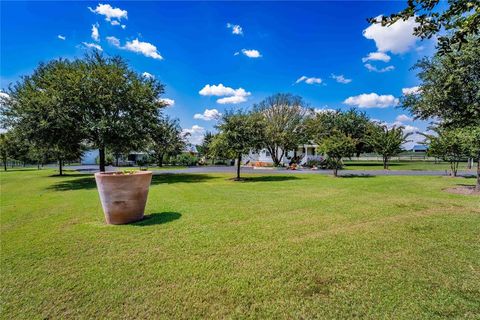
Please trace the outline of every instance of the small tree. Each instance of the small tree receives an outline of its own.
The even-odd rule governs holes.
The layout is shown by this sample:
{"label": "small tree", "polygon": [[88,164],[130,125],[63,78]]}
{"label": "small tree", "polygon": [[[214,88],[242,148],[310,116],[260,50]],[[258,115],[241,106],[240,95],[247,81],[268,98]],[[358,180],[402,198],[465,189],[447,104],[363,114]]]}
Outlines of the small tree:
{"label": "small tree", "polygon": [[334,176],[337,177],[338,175],[338,170],[342,168],[343,164],[342,159],[348,157],[350,157],[355,154],[356,140],[346,135],[342,132],[338,131],[334,131],[330,136],[324,138],[319,141],[319,150],[327,155],[328,159],[329,165],[333,170]]}
{"label": "small tree", "polygon": [[9,155],[9,145],[10,143],[8,135],[5,133],[1,133],[0,136],[0,155],[3,163],[4,169],[4,171],[7,171],[7,163]]}
{"label": "small tree", "polygon": [[296,150],[299,144],[306,142],[305,126],[304,123],[306,114],[309,112],[307,105],[300,96],[296,96],[289,94],[276,94],[267,98],[254,106],[254,111],[259,113],[263,116],[265,130],[264,139],[264,144],[266,148],[270,153],[275,166],[280,165],[283,157],[288,150]]}
{"label": "small tree", "polygon": [[435,157],[440,158],[444,161],[449,162],[452,176],[456,176],[457,174],[460,161],[467,157],[468,150],[463,130],[457,129],[444,129],[436,128],[436,135],[429,135],[425,134],[426,139],[429,146],[428,150],[428,154]]}
{"label": "small tree", "polygon": [[215,136],[212,132],[208,131],[207,131],[204,136],[201,144],[196,146],[197,150],[199,153],[203,158],[205,162],[209,159],[212,159],[212,164],[213,164],[215,157],[213,156],[212,143]]}
{"label": "small tree", "polygon": [[237,181],[241,180],[240,175],[240,170],[242,155],[247,153],[252,149],[257,149],[260,147],[263,140],[263,124],[262,119],[258,113],[247,113],[240,110],[235,112],[228,112],[224,114],[220,122],[217,126],[220,132],[218,138],[229,153],[234,153],[237,159],[237,172],[235,180]]}
{"label": "small tree", "polygon": [[469,157],[476,159],[477,163],[477,172],[476,191],[480,192],[480,126],[473,126],[462,129],[465,145],[466,150]]}
{"label": "small tree", "polygon": [[392,157],[397,155],[403,151],[402,144],[408,142],[408,138],[412,133],[403,134],[404,127],[402,126],[397,127],[395,126],[389,128],[385,125],[378,125],[371,128],[370,133],[367,139],[368,143],[376,153],[382,156],[384,169],[388,169],[388,163],[391,158]]}
{"label": "small tree", "polygon": [[168,117],[158,118],[157,123],[151,133],[151,151],[153,151],[153,155],[156,160],[158,166],[162,168],[165,157],[172,157],[181,153],[186,147],[186,142],[180,126],[178,119],[171,119]]}

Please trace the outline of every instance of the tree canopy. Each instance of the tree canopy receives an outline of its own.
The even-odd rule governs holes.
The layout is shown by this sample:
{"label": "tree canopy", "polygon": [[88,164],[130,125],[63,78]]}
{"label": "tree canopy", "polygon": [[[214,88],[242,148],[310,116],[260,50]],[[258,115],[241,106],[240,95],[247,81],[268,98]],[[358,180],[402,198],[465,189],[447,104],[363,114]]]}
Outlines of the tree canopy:
{"label": "tree canopy", "polygon": [[388,163],[391,158],[392,157],[397,155],[403,151],[402,146],[404,143],[408,142],[408,137],[412,134],[410,133],[404,134],[403,129],[404,131],[404,126],[394,126],[390,128],[385,125],[378,125],[371,127],[369,134],[368,133],[367,143],[372,147],[373,151],[382,156],[384,169],[388,169]]}

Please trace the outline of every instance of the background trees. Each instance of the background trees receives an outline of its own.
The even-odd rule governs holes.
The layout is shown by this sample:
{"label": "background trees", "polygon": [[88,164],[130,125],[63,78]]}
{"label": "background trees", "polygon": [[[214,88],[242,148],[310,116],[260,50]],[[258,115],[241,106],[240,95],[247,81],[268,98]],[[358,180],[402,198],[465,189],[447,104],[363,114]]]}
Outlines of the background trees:
{"label": "background trees", "polygon": [[306,142],[305,126],[304,123],[306,114],[310,111],[301,97],[288,94],[279,93],[269,97],[254,106],[254,112],[258,112],[263,118],[264,131],[264,146],[270,153],[275,166],[280,164],[285,153],[290,150],[296,150],[299,144]]}
{"label": "background trees", "polygon": [[351,157],[355,152],[356,141],[351,137],[340,131],[334,130],[329,136],[325,137],[319,141],[319,147],[320,151],[327,155],[328,167],[332,169],[335,177],[339,176],[337,171],[343,167],[342,159],[346,157]]}
{"label": "background trees", "polygon": [[237,172],[235,180],[240,180],[240,168],[242,156],[244,154],[248,154],[250,150],[260,148],[264,140],[263,133],[264,135],[262,116],[258,113],[249,113],[239,110],[235,112],[231,111],[227,112],[223,115],[220,122],[217,127],[220,131],[215,143],[219,145],[214,148],[218,149],[220,147],[224,149],[224,153],[235,154],[237,161]]}
{"label": "background trees", "polygon": [[172,157],[181,153],[186,147],[186,141],[179,123],[178,119],[171,119],[166,116],[158,119],[156,124],[151,133],[151,140],[150,149],[155,159],[158,166],[162,167],[165,157]]}
{"label": "background trees", "polygon": [[390,128],[385,125],[377,125],[371,127],[369,133],[367,137],[367,143],[371,146],[373,151],[382,156],[383,164],[384,169],[388,169],[388,163],[391,158],[392,157],[397,155],[403,151],[402,146],[404,143],[408,142],[408,138],[412,133],[403,134],[404,127],[400,126],[398,127],[394,126]]}

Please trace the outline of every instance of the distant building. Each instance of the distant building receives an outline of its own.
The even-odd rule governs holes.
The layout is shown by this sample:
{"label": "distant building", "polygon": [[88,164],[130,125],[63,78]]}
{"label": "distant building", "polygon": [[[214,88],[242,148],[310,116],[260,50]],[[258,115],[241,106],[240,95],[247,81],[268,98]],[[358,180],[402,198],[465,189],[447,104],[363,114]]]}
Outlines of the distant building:
{"label": "distant building", "polygon": [[424,145],[414,145],[412,149],[413,152],[418,153],[426,153],[428,150],[428,146]]}

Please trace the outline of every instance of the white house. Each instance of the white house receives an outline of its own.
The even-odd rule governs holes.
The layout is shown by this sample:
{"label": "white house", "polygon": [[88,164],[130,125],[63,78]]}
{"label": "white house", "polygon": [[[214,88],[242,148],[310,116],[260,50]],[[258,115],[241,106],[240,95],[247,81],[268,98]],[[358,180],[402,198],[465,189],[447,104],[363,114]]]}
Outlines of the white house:
{"label": "white house", "polygon": [[[289,165],[293,157],[296,156],[300,158],[299,164],[302,165],[306,164],[310,160],[319,160],[323,157],[319,154],[317,154],[317,150],[318,145],[314,144],[302,144],[304,145],[299,145],[296,151],[289,151],[283,156],[282,160],[282,164]],[[249,154],[242,157],[242,161],[244,164],[251,165],[259,166],[272,165],[273,163],[270,152],[266,149],[262,149],[257,152],[252,151],[251,150]]]}

